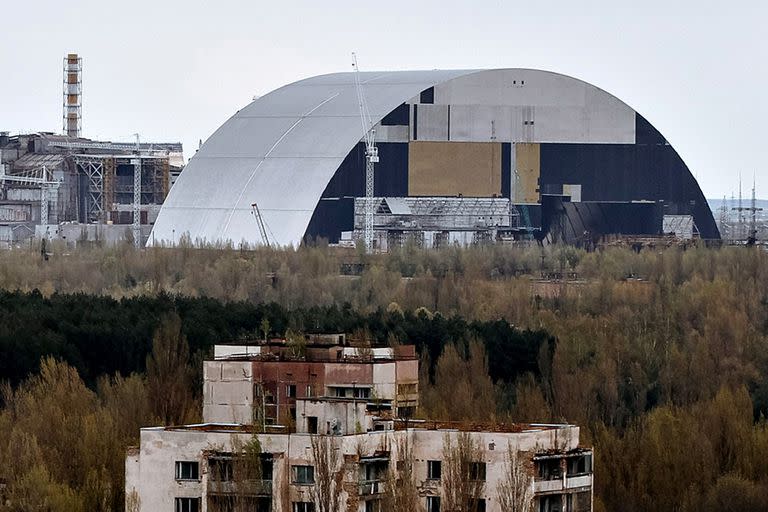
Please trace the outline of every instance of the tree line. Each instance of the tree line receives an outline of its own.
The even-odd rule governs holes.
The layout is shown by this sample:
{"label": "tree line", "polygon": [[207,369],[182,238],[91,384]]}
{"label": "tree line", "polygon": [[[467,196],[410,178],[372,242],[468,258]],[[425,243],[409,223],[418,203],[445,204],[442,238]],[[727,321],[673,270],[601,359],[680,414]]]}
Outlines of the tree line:
{"label": "tree line", "polygon": [[[91,420],[52,424],[85,432],[99,414],[119,414],[110,404],[134,393],[137,406],[148,401],[152,373],[158,386],[160,362],[149,364],[154,340],[186,340],[186,352],[176,345],[187,365],[180,378],[187,391],[160,410],[131,413],[145,423],[182,421],[199,413],[200,363],[215,342],[261,336],[265,318],[273,335],[295,332],[344,332],[379,343],[415,342],[423,362],[420,383],[423,417],[469,421],[568,421],[582,426],[582,442],[596,446],[596,509],[637,511],[668,510],[765,510],[768,505],[768,426],[768,254],[758,249],[673,248],[636,252],[619,248],[590,253],[562,247],[518,250],[498,247],[425,251],[410,246],[394,254],[369,256],[319,246],[294,250],[224,251],[185,248],[142,253],[144,261],[128,249],[86,250],[73,256],[110,270],[77,282],[75,270],[9,254],[0,254],[0,284],[15,290],[0,293],[0,379],[7,380],[0,417],[0,439],[11,439],[34,457],[24,468],[43,468],[34,474],[0,476],[14,482],[47,481],[52,494],[84,500],[88,489],[117,489],[122,453],[108,447],[129,444],[129,437],[101,445],[102,460],[83,451],[83,468],[105,468],[76,482],[35,456],[49,451],[33,447],[47,436],[42,416],[63,417],[55,408],[39,413],[39,427],[21,421],[21,405],[59,395],[39,386],[52,364],[65,376],[47,382],[75,382],[64,390],[80,397],[69,410]],[[360,276],[340,275],[340,264],[350,258],[363,264]],[[197,286],[207,279],[220,281],[227,291]],[[139,426],[129,424],[124,434],[135,438]],[[210,274],[197,279],[187,267]],[[191,287],[188,295],[180,294],[179,282]],[[42,270],[22,276],[21,267]],[[8,447],[3,457],[20,457]]]}

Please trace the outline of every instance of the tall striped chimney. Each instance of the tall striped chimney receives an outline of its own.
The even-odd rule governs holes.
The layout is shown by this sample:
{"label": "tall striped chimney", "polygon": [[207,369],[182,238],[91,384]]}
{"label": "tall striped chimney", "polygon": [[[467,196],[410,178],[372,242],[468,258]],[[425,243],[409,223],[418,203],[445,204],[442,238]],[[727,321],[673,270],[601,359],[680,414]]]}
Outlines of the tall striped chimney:
{"label": "tall striped chimney", "polygon": [[63,112],[63,132],[70,137],[80,137],[82,128],[82,59],[76,54],[68,54],[64,59]]}

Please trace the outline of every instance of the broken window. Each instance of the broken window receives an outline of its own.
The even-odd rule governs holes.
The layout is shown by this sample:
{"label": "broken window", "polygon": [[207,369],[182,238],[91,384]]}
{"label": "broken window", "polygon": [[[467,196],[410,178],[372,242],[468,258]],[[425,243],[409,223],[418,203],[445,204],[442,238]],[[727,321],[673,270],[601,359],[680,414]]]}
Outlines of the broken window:
{"label": "broken window", "polygon": [[427,463],[427,478],[434,480],[441,480],[441,472],[442,466],[441,461],[435,460],[429,460]]}
{"label": "broken window", "polygon": [[361,461],[360,468],[360,479],[363,481],[378,481],[383,480],[386,478],[389,466],[389,461],[385,459],[377,459],[375,460]]}
{"label": "broken window", "polygon": [[353,394],[354,398],[364,398],[366,399],[370,397],[370,389],[368,388],[354,388],[353,390]]}
{"label": "broken window", "polygon": [[541,496],[539,499],[539,512],[563,512],[563,504],[562,495],[550,495],[548,496]]}
{"label": "broken window", "polygon": [[537,471],[537,477],[542,480],[552,480],[562,478],[561,459],[557,458],[553,458],[551,459],[545,459],[536,461]]}
{"label": "broken window", "polygon": [[567,475],[572,476],[583,475],[591,473],[591,461],[592,457],[590,453],[585,455],[569,458],[567,462]]}
{"label": "broken window", "polygon": [[440,512],[440,497],[432,496],[428,496],[426,499],[427,506],[426,508],[427,512]]}
{"label": "broken window", "polygon": [[231,481],[233,478],[233,464],[231,459],[225,458],[212,458],[208,460],[209,468],[209,474],[211,479],[217,481]]}
{"label": "broken window", "polygon": [[486,462],[471,462],[469,468],[469,479],[473,481],[485,481],[486,477]]}
{"label": "broken window", "polygon": [[468,505],[468,510],[472,512],[486,512],[486,503],[485,499],[470,498]]}

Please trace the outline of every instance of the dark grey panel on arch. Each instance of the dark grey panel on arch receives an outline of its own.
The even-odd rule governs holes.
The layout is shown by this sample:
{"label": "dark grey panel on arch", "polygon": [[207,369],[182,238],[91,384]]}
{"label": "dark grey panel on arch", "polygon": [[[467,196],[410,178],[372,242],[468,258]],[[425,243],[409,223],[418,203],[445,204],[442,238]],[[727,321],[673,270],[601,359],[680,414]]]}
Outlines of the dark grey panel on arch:
{"label": "dark grey panel on arch", "polygon": [[[326,187],[310,221],[305,238],[310,240],[320,237],[325,238],[332,242],[338,241],[342,231],[352,230],[354,218],[354,197],[365,197],[365,173],[366,167],[364,143],[358,143],[344,160]],[[408,196],[408,143],[377,143],[380,160],[374,167],[374,194],[378,197],[397,197]]]}
{"label": "dark grey panel on arch", "polygon": [[398,107],[384,117],[381,122],[381,126],[408,126],[410,122],[410,106],[404,102]]}
{"label": "dark grey panel on arch", "polygon": [[434,87],[431,87],[421,92],[420,97],[420,103],[425,104],[434,104],[434,96],[435,94]]}
{"label": "dark grey panel on arch", "polygon": [[[408,189],[408,143],[377,143],[380,160],[375,166],[374,183],[374,195],[379,196],[406,196]],[[354,147],[344,160],[326,187],[322,195],[323,198],[352,196],[361,197],[365,195],[365,145],[361,142]]]}
{"label": "dark grey panel on arch", "polygon": [[354,220],[354,197],[342,197],[340,198],[323,198],[319,201],[311,219],[305,238],[308,241],[314,241],[322,238],[327,240],[330,243],[337,243],[341,236],[341,231],[352,231]]}
{"label": "dark grey panel on arch", "polygon": [[[580,184],[582,201],[665,201],[670,214],[692,214],[703,238],[719,238],[719,234],[711,211],[695,179],[673,147],[663,143],[647,143],[643,144],[541,144],[541,182],[543,190],[554,190],[561,184]],[[649,141],[655,137],[649,131]]]}
{"label": "dark grey panel on arch", "polygon": [[635,121],[636,129],[635,127],[636,144],[667,144],[666,140],[659,131],[642,116],[636,112],[635,117]]}

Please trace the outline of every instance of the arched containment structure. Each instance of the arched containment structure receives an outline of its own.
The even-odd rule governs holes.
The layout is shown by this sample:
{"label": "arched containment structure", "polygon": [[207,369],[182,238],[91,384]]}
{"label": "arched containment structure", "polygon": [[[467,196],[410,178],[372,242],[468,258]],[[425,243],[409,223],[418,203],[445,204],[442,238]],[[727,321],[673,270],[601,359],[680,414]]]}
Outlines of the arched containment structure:
{"label": "arched containment structure", "polygon": [[[700,188],[680,157],[653,126],[619,99],[583,81],[554,73],[524,69],[476,71],[410,71],[361,73],[363,88],[375,126],[381,162],[376,167],[376,243],[382,248],[411,237],[427,245],[532,236],[576,243],[608,234],[653,235],[697,229],[703,238],[720,238],[715,223]],[[170,192],[154,226],[150,243],[176,243],[183,234],[201,242],[263,242],[251,205],[257,203],[272,242],[297,245],[307,238],[325,237],[333,242],[357,236],[362,228],[361,201],[354,200],[364,195],[364,149],[353,73],[340,73],[310,78],[282,87],[250,103],[221,126],[192,158]]]}

